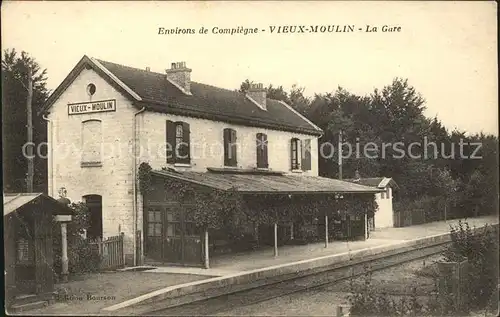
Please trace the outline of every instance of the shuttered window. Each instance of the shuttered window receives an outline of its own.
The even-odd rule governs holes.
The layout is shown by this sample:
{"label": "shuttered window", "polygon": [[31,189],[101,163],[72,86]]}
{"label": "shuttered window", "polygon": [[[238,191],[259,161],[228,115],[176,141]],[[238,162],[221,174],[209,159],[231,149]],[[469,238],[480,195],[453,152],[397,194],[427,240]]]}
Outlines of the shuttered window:
{"label": "shuttered window", "polygon": [[267,135],[263,133],[258,133],[256,136],[256,142],[257,164],[257,168],[268,168],[268,146]]}
{"label": "shuttered window", "polygon": [[303,171],[307,171],[311,170],[311,141],[310,139],[306,139],[305,141],[304,139],[304,144],[302,150],[302,155],[301,166]]}
{"label": "shuttered window", "polygon": [[82,122],[82,164],[88,165],[99,164],[101,163],[102,133],[102,125],[100,120],[90,120]]}
{"label": "shuttered window", "polygon": [[190,127],[188,123],[184,122],[175,122],[168,120],[166,123],[166,141],[167,139],[166,149],[167,163],[172,164],[177,163],[190,164]]}
{"label": "shuttered window", "polygon": [[296,138],[292,138],[291,141],[291,145],[290,147],[291,151],[290,156],[291,154],[291,168],[292,170],[296,170],[300,169],[299,156],[301,149],[301,144],[300,140]]}
{"label": "shuttered window", "polygon": [[224,165],[233,167],[237,166],[237,152],[236,135],[236,131],[232,129],[228,128],[223,129],[224,139]]}

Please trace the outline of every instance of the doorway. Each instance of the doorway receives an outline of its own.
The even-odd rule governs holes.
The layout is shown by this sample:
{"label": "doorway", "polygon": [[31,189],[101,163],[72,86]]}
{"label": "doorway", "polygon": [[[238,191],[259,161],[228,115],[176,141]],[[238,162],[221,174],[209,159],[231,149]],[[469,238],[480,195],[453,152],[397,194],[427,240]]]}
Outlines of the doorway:
{"label": "doorway", "polygon": [[186,205],[174,203],[166,203],[168,204],[151,205],[145,209],[145,235],[146,243],[145,254],[148,258],[168,264],[201,266],[203,259],[203,252],[202,248],[203,244],[202,236],[199,228],[196,227],[194,219],[194,209]]}
{"label": "doorway", "polygon": [[83,198],[88,209],[89,213],[89,227],[87,231],[87,238],[94,239],[98,238],[98,237],[102,239],[103,235],[102,214],[102,196],[98,195],[87,195],[82,197]]}

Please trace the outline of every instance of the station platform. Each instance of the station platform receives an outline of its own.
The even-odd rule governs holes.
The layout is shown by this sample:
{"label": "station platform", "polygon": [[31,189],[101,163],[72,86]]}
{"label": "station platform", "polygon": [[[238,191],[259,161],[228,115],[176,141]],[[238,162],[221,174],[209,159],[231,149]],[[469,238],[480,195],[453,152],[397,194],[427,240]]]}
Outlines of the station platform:
{"label": "station platform", "polygon": [[[459,219],[430,223],[409,227],[380,229],[372,232],[369,239],[362,241],[332,241],[326,248],[324,242],[300,246],[284,246],[279,249],[278,256],[274,256],[273,249],[255,251],[217,257],[211,261],[211,269],[195,268],[165,267],[152,268],[143,274],[159,274],[163,273],[205,275],[205,279],[171,286],[104,308],[101,313],[110,314],[137,314],[150,312],[156,309],[176,306],[196,301],[280,282],[290,278],[305,276],[327,271],[335,267],[353,267],[361,264],[369,259],[377,259],[382,260],[389,256],[397,258],[406,252],[413,250],[422,250],[438,246],[442,247],[451,241],[449,233],[451,225],[458,225]],[[498,215],[465,219],[471,228],[478,228],[488,225],[498,225]]]}
{"label": "station platform", "polygon": [[[381,228],[374,231],[370,232],[370,236],[367,240],[359,241],[329,241],[328,245],[325,249],[325,242],[320,242],[303,245],[286,245],[278,248],[278,256],[274,257],[274,249],[271,247],[264,249],[233,254],[220,255],[215,257],[210,257],[210,268],[174,267],[165,266],[145,271],[152,273],[167,273],[190,274],[209,276],[222,276],[289,263],[336,254],[340,254],[352,251],[384,245],[396,245],[404,241],[426,237],[449,232],[451,225],[456,225],[460,219],[455,219],[447,221],[442,221],[429,223],[407,227],[395,228]],[[465,219],[471,227],[475,226],[480,227],[486,224],[494,224],[498,223],[498,216],[494,215],[482,217]]]}

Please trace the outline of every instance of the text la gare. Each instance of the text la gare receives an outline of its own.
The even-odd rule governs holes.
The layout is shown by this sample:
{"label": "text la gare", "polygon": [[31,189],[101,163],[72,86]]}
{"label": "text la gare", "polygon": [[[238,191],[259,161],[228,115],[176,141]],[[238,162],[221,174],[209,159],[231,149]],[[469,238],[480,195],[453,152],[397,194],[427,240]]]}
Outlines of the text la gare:
{"label": "text la gare", "polygon": [[381,28],[377,26],[366,25],[365,33],[366,32],[378,32],[380,28],[381,33],[382,32],[401,32],[401,26],[395,26],[383,25]]}

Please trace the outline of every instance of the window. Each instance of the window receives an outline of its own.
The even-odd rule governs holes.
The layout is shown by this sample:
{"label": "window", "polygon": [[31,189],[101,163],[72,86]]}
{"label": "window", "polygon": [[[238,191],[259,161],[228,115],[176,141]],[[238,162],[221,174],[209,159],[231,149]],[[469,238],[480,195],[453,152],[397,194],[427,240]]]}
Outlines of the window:
{"label": "window", "polygon": [[161,210],[157,209],[152,209],[148,210],[148,237],[161,237],[162,235],[162,227]]}
{"label": "window", "polygon": [[184,235],[186,236],[199,237],[201,233],[199,229],[196,225],[194,217],[194,210],[190,208],[185,208],[184,211],[184,229],[185,227]]}
{"label": "window", "polygon": [[304,146],[302,150],[302,158],[301,163],[302,169],[303,171],[307,171],[311,170],[311,141],[310,139],[306,139],[305,141],[304,139]]}
{"label": "window", "polygon": [[102,125],[100,120],[90,120],[82,122],[82,166],[101,166],[101,158],[102,136]]}
{"label": "window", "polygon": [[176,126],[176,144],[181,144],[183,141],[183,129],[182,125],[178,124]]}
{"label": "window", "polygon": [[256,138],[257,168],[268,168],[268,146],[267,135],[262,133],[257,133]]}
{"label": "window", "polygon": [[391,191],[390,187],[387,187],[386,190],[386,198],[389,199],[392,197],[390,195]]}
{"label": "window", "polygon": [[296,138],[292,138],[291,141],[291,168],[292,170],[296,170],[300,169],[299,159],[299,155],[301,150],[301,142],[300,140]]}
{"label": "window", "polygon": [[237,166],[237,152],[236,135],[236,131],[232,129],[228,128],[225,128],[223,134],[224,132],[224,166],[228,166],[235,167]]}
{"label": "window", "polygon": [[90,83],[87,87],[87,94],[90,96],[94,95],[96,91],[96,86],[94,84]]}
{"label": "window", "polygon": [[169,120],[166,124],[166,138],[167,142],[166,147],[167,163],[171,164],[178,163],[186,164],[190,164],[190,127],[188,123],[184,122],[174,122]]}
{"label": "window", "polygon": [[167,212],[167,230],[166,235],[169,237],[173,237],[177,236],[178,237],[182,235],[182,231],[181,224],[180,214],[179,210],[175,209],[168,209]]}

